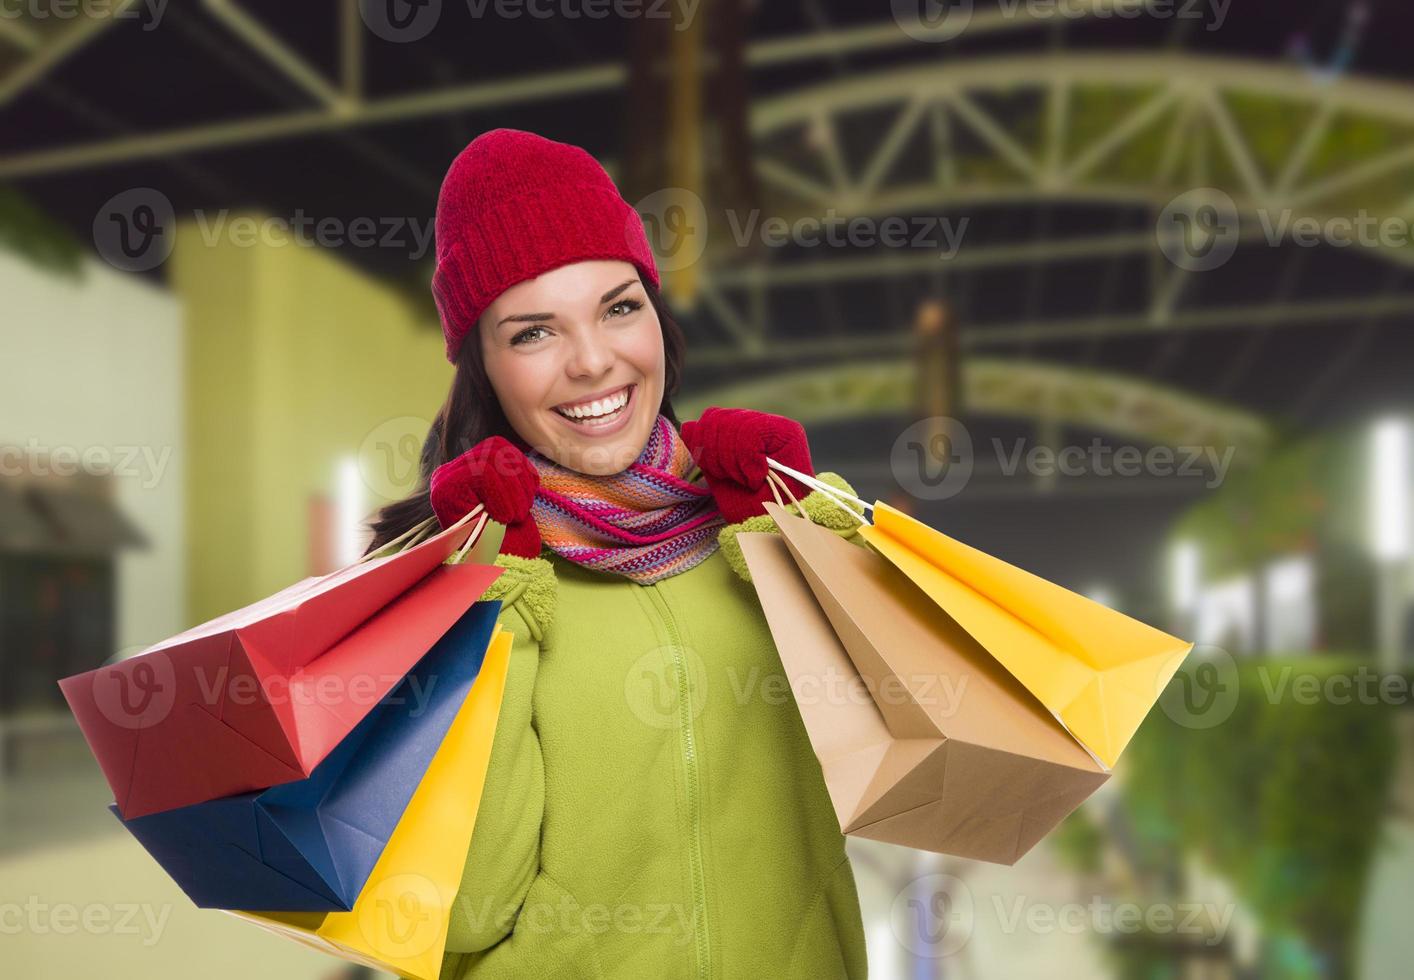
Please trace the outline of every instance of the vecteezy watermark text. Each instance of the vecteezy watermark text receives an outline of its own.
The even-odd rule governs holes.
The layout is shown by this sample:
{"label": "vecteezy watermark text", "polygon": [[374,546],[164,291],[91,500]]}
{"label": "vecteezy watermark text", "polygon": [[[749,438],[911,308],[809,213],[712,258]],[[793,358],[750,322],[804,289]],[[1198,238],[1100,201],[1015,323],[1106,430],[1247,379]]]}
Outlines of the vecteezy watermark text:
{"label": "vecteezy watermark text", "polygon": [[923,249],[935,251],[945,261],[958,255],[971,218],[928,215],[893,215],[881,217],[869,215],[843,215],[829,207],[823,213],[790,217],[764,214],[760,208],[747,211],[726,208],[722,214],[710,214],[700,195],[681,187],[667,187],[645,196],[636,203],[626,235],[631,245],[645,233],[663,271],[674,271],[693,266],[704,254],[712,227],[726,227],[736,247],[744,250],[756,243],[765,248],[858,248]]}
{"label": "vecteezy watermark text", "polygon": [[1274,209],[1259,207],[1250,212],[1260,232],[1245,222],[1234,199],[1222,189],[1207,187],[1188,190],[1172,199],[1161,211],[1156,224],[1157,242],[1163,254],[1175,266],[1189,272],[1209,271],[1225,265],[1235,253],[1240,240],[1259,240],[1273,248],[1286,244],[1304,248],[1324,247],[1402,250],[1414,243],[1414,226],[1409,219],[1395,215],[1376,215],[1363,208],[1351,214],[1318,217],[1299,214],[1292,208]]}
{"label": "vecteezy watermark text", "polygon": [[[1235,446],[1192,445],[1114,446],[1094,436],[1089,443],[1058,446],[1031,443],[1022,437],[1008,442],[994,437],[990,442],[993,469],[1008,478],[1021,474],[1046,478],[1054,476],[1116,478],[1154,477],[1201,480],[1207,490],[1221,485],[1237,451]],[[952,417],[937,416],[918,420],[903,430],[893,444],[890,459],[893,475],[901,487],[921,500],[942,500],[955,496],[967,486],[983,456],[966,426]]]}
{"label": "vecteezy watermark text", "polygon": [[994,893],[987,904],[978,903],[967,883],[952,875],[934,874],[915,879],[898,892],[891,907],[890,923],[898,943],[918,957],[937,959],[953,955],[963,948],[974,934],[983,911],[990,907],[997,929],[1007,936],[1027,932],[1037,935],[1065,934],[1117,935],[1142,933],[1188,937],[1192,942],[1215,947],[1225,940],[1235,912],[1235,904],[1208,902],[1150,902],[1116,901],[1096,893],[1086,902],[1038,900],[1024,894],[1007,897]]}
{"label": "vecteezy watermark text", "polygon": [[157,28],[164,15],[169,0],[143,0],[139,3],[122,3],[118,0],[0,0],[0,19],[11,20],[25,19],[34,21],[83,19],[90,20],[143,20],[142,30],[151,31]]}
{"label": "vecteezy watermark text", "polygon": [[[1024,18],[1033,23],[1069,19],[1138,19],[1204,21],[1207,32],[1219,30],[1225,22],[1232,0],[998,0],[993,14],[1009,21]],[[976,7],[975,0],[891,0],[892,14],[900,29],[913,39],[931,43],[940,43],[959,37],[972,25]]]}
{"label": "vecteezy watermark text", "polygon": [[1108,446],[1097,437],[1087,446],[1072,445],[1059,448],[1043,445],[1028,446],[1024,439],[1015,439],[1008,449],[1000,438],[991,440],[1002,472],[1009,477],[1021,472],[1041,476],[1059,475],[1072,476],[1086,475],[1132,477],[1144,475],[1200,478],[1209,490],[1221,485],[1235,453],[1235,447],[1229,446],[1220,451],[1215,446],[1153,446],[1142,449],[1136,446]]}
{"label": "vecteezy watermark text", "polygon": [[80,932],[92,935],[139,936],[143,946],[150,947],[160,941],[172,909],[170,904],[157,906],[130,902],[73,904],[65,902],[44,902],[36,895],[30,895],[22,902],[0,902],[0,935],[72,935]]}
{"label": "vecteezy watermark text", "polygon": [[[475,20],[559,19],[570,22],[608,20],[670,20],[674,30],[686,30],[694,20],[701,0],[464,0],[468,15]],[[441,20],[444,0],[360,0],[359,6],[362,19],[369,30],[383,40],[395,43],[412,43],[427,37]]]}
{"label": "vecteezy watermark text", "polygon": [[775,215],[762,220],[760,209],[754,209],[743,216],[734,210],[727,210],[727,217],[736,245],[745,248],[757,235],[765,246],[776,248],[788,246],[811,248],[820,246],[866,248],[881,246],[888,248],[914,248],[938,251],[942,258],[952,258],[958,253],[970,219],[964,216],[955,222],[951,218],[935,216],[891,216],[880,218],[865,216],[840,216],[832,207],[824,215],[801,217],[791,221]]}
{"label": "vecteezy watermark text", "polygon": [[119,445],[78,447],[66,445],[46,445],[32,438],[23,445],[0,446],[0,477],[45,476],[69,477],[84,473],[140,480],[142,489],[152,489],[159,484],[171,460],[174,447]]}
{"label": "vecteezy watermark text", "polygon": [[478,931],[490,923],[501,931],[508,931],[513,925],[517,934],[526,933],[566,936],[581,935],[601,935],[611,932],[628,935],[671,935],[677,945],[686,945],[692,938],[691,912],[679,903],[657,902],[582,903],[570,896],[561,894],[556,902],[539,901],[529,904],[495,906],[489,897],[483,898],[476,909],[469,906],[458,908]]}
{"label": "vecteezy watermark text", "polygon": [[[434,219],[399,216],[315,217],[298,208],[292,215],[257,218],[249,215],[232,216],[229,208],[210,212],[197,208],[192,214],[201,242],[211,248],[224,241],[237,248],[279,247],[384,249],[402,254],[415,261],[427,255],[433,244]],[[98,253],[111,265],[127,272],[144,272],[162,265],[175,249],[177,229],[176,212],[169,197],[157,189],[145,187],[129,189],[111,197],[96,213],[91,230]]]}
{"label": "vecteezy watermark text", "polygon": [[414,260],[424,258],[432,244],[434,232],[433,220],[391,216],[377,218],[362,216],[347,221],[332,217],[314,218],[298,208],[291,217],[272,216],[260,220],[246,216],[229,219],[229,210],[223,209],[211,216],[199,209],[193,213],[204,243],[212,247],[224,237],[238,247],[252,247],[256,245],[336,248],[346,245],[358,248],[376,248],[404,251]]}

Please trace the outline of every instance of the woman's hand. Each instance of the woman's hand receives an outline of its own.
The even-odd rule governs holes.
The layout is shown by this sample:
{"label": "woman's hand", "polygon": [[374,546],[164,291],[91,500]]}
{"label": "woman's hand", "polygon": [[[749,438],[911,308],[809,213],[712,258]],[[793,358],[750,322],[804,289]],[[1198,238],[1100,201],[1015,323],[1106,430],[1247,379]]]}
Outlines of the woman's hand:
{"label": "woman's hand", "polygon": [[479,503],[483,504],[489,517],[507,528],[500,552],[533,559],[539,555],[542,543],[538,529],[531,515],[531,508],[539,483],[538,471],[521,450],[501,436],[491,436],[434,471],[430,480],[431,503],[443,528],[450,527]]}
{"label": "woman's hand", "polygon": [[[806,434],[800,423],[785,417],[752,410],[708,407],[699,420],[682,423],[681,435],[694,460],[701,469],[724,517],[732,524],[763,513],[762,502],[775,498],[767,481],[767,456],[808,475],[814,476]],[[796,497],[805,497],[811,490],[790,476],[778,473]]]}

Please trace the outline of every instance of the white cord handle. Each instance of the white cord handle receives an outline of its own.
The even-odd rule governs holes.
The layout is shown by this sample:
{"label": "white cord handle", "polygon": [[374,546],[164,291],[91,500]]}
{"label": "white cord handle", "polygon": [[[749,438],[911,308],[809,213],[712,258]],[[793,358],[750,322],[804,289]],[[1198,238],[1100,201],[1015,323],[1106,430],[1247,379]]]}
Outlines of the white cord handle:
{"label": "white cord handle", "polygon": [[[840,489],[794,469],[767,456],[767,462],[769,467],[786,473],[812,489],[822,492],[834,503],[861,523],[870,523],[862,511],[873,511],[873,505]],[[849,506],[845,501],[849,501],[859,507],[859,512]]]}

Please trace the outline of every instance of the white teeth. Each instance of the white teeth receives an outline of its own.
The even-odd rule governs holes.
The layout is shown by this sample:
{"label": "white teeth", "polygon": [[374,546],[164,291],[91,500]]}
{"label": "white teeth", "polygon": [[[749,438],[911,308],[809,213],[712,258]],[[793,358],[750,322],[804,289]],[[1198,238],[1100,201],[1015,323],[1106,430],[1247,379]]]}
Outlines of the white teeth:
{"label": "white teeth", "polygon": [[629,391],[627,387],[616,394],[593,402],[588,404],[571,408],[555,408],[559,413],[573,419],[584,420],[613,414],[626,405],[629,397]]}

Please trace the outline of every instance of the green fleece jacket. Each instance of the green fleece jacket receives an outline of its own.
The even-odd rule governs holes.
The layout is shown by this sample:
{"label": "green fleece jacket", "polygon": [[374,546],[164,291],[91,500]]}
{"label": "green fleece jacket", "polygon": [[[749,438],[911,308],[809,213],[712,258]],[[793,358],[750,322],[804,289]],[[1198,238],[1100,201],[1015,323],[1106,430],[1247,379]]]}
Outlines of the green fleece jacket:
{"label": "green fleece jacket", "polygon": [[[734,536],[741,530],[777,531],[774,520],[764,514],[720,531],[718,551],[692,568],[648,586],[569,563],[547,548],[535,559],[499,556],[506,571],[484,596],[503,600],[500,622],[514,633],[508,681],[480,811],[449,929],[443,980],[596,980],[826,980],[866,978],[865,943],[854,877],[820,771]],[[862,546],[854,520],[817,490],[801,500],[814,520]],[[850,490],[834,473],[819,478]]]}

